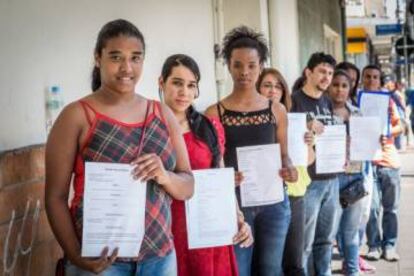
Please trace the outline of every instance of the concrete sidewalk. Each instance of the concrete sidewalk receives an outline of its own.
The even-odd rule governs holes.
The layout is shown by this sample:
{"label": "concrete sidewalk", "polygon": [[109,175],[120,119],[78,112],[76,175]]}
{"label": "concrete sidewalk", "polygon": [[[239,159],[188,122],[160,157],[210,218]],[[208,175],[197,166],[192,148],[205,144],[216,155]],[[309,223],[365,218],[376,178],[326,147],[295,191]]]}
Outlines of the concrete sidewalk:
{"label": "concrete sidewalk", "polygon": [[[382,259],[379,261],[369,263],[375,266],[377,270],[375,275],[384,276],[414,276],[414,150],[411,149],[401,154],[402,166],[401,175],[402,173],[401,200],[399,219],[399,238],[397,250],[399,253],[401,258],[399,262],[390,263]],[[340,271],[342,264],[340,260],[334,260],[332,267],[334,275],[342,275]],[[363,252],[366,252],[367,248],[363,248]]]}

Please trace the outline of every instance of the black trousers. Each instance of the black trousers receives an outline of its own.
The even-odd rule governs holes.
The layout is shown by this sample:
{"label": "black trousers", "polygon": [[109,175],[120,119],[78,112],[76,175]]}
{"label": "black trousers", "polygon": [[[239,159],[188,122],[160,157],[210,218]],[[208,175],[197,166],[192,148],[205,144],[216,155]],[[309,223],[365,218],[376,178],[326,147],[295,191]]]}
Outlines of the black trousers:
{"label": "black trousers", "polygon": [[283,269],[285,276],[305,276],[303,264],[304,236],[305,219],[304,204],[304,197],[289,197],[291,208],[291,221],[289,226],[288,233],[286,239],[283,260]]}

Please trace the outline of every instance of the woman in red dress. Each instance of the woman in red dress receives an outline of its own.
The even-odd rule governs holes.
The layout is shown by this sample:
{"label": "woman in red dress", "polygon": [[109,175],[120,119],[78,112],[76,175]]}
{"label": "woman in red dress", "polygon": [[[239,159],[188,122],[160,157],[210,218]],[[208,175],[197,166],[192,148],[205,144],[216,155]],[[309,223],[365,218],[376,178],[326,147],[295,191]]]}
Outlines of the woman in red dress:
{"label": "woman in red dress", "polygon": [[[189,56],[178,54],[169,57],[164,63],[159,81],[160,96],[173,111],[179,122],[188,151],[192,169],[204,169],[222,167],[222,156],[224,149],[224,131],[218,119],[207,118],[195,110],[192,104],[199,94],[198,84],[200,79],[200,73],[196,62]],[[215,276],[238,275],[236,260],[232,245],[199,249],[189,249],[188,244],[184,201],[173,200],[172,207],[172,229],[177,257],[178,271],[178,276]],[[244,221],[243,217],[239,211],[238,221],[239,231],[234,238],[234,243],[239,243],[243,246],[250,246],[253,242],[250,228]]]}

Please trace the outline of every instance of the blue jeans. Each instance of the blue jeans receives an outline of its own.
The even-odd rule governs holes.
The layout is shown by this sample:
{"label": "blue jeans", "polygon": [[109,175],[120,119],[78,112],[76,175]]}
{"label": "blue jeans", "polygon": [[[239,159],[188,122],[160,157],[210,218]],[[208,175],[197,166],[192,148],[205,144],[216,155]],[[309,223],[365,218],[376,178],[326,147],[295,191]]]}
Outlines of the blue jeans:
{"label": "blue jeans", "polygon": [[255,275],[268,276],[272,275],[277,276],[282,275],[282,261],[285,241],[290,221],[291,212],[288,197],[285,193],[284,201],[279,203],[265,206],[249,207],[241,208],[247,222],[251,227],[254,238],[254,245],[247,248],[242,248],[235,244],[235,250],[238,266],[239,276],[248,276]]}
{"label": "blue jeans", "polygon": [[[374,170],[374,184],[372,202],[370,216],[367,226],[367,235],[368,245],[370,249],[389,248],[395,247],[397,241],[398,227],[398,212],[400,192],[400,178],[399,169],[377,166]],[[381,204],[383,208],[382,227],[382,238],[380,234],[380,224],[379,219]]]}
{"label": "blue jeans", "polygon": [[[341,253],[344,258],[345,269],[348,276],[359,275],[359,248],[360,242],[359,231],[363,208],[362,199],[343,209],[338,212],[339,227],[337,236],[338,246]],[[354,179],[360,176],[353,174],[341,174],[338,176],[339,180],[339,185],[340,189],[345,187]]]}
{"label": "blue jeans", "polygon": [[[313,180],[307,188],[305,196],[305,239],[303,259],[303,263],[306,275],[310,275],[309,267],[314,270],[315,274],[319,276],[324,275],[331,275],[330,265],[332,256],[332,248],[337,228],[337,214],[340,209],[339,196],[338,177],[325,180]],[[313,258],[312,262],[309,261],[311,253]]]}
{"label": "blue jeans", "polygon": [[[115,262],[108,268],[99,274],[101,276],[150,276],[156,275],[159,276],[177,276],[177,267],[175,250],[164,257],[155,257],[144,261],[139,263],[135,262]],[[65,268],[65,276],[96,276],[96,274],[81,269],[75,266],[69,262],[67,262]]]}

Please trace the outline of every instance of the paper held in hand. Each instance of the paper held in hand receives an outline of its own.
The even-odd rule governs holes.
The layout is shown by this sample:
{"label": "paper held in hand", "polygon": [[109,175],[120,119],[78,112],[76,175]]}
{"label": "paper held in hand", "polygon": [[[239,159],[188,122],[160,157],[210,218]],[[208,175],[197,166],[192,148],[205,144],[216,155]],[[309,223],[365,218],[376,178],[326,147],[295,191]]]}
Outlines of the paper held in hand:
{"label": "paper held in hand", "polygon": [[279,175],[279,171],[282,167],[281,162],[280,144],[268,144],[270,145],[250,146],[237,148],[238,169],[243,173],[244,179],[240,186],[241,200],[243,208],[244,207],[267,205],[277,203],[284,200],[284,193],[283,180]]}
{"label": "paper held in hand", "polygon": [[316,173],[321,174],[344,172],[345,168],[346,160],[346,125],[326,125],[321,135],[316,136],[316,144],[315,148],[316,158]]}
{"label": "paper held in hand", "polygon": [[389,133],[388,123],[389,119],[390,95],[390,93],[385,91],[359,91],[359,107],[362,114],[366,117],[376,117],[380,118],[381,129],[384,133],[388,135]]}
{"label": "paper held in hand", "polygon": [[350,157],[351,161],[360,161],[373,160],[376,152],[381,149],[380,136],[382,132],[381,123],[381,119],[378,117],[358,117],[352,116],[350,119]]}
{"label": "paper held in hand", "polygon": [[237,232],[237,218],[235,193],[234,168],[223,168],[219,169],[193,170],[195,182],[194,193],[191,199],[185,201],[188,242],[190,249],[212,247],[229,245],[233,244],[233,238]]}
{"label": "paper held in hand", "polygon": [[109,247],[110,255],[115,248],[119,247],[118,257],[137,257],[139,252],[145,231],[146,183],[141,182],[133,179],[131,173],[132,167],[128,164],[85,162],[85,180],[83,208],[83,225],[82,246],[81,255],[84,257],[99,257],[105,247]]}
{"label": "paper held in hand", "polygon": [[308,164],[308,148],[304,140],[305,133],[307,132],[306,119],[306,113],[288,113],[288,148],[289,156],[294,166],[302,166],[306,167]]}

